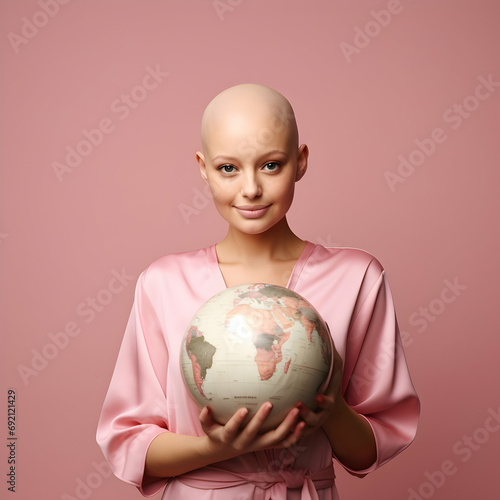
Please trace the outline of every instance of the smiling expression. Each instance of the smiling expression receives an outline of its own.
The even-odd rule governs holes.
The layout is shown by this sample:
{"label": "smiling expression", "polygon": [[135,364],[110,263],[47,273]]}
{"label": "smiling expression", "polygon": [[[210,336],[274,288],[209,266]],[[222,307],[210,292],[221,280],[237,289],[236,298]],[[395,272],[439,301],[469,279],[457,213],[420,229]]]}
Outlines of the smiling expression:
{"label": "smiling expression", "polygon": [[211,109],[208,119],[204,116],[205,123],[202,131],[203,153],[196,154],[202,177],[209,185],[215,205],[221,216],[234,228],[249,234],[263,233],[284,218],[292,203],[295,183],[303,176],[307,167],[308,146],[297,147],[297,135],[293,111],[289,110],[272,95],[250,86],[234,96],[228,96]]}

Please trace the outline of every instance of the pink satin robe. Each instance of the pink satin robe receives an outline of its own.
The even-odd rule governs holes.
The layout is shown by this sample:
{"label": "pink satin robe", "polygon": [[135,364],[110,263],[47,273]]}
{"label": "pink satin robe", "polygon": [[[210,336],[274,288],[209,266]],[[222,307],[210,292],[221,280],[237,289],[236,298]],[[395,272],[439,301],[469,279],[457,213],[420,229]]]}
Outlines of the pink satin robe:
{"label": "pink satin robe", "polygon": [[[144,486],[142,482],[147,449],[154,438],[164,432],[202,436],[203,432],[198,418],[199,410],[187,392],[180,374],[179,355],[183,334],[193,315],[205,301],[226,287],[218,265],[215,245],[201,250],[164,256],[151,264],[138,279],[133,307],[98,425],[97,440],[116,477],[136,486],[147,497],[166,486],[162,499],[194,498],[223,500],[252,499],[258,500],[305,499],[334,500],[339,498],[334,482],[331,446],[322,429],[303,439],[291,449],[252,453],[171,479],[162,479]],[[410,379],[400,338],[391,293],[383,269],[376,259],[362,250],[346,248],[328,248],[308,242],[296,264],[287,286],[301,295],[317,309],[329,326],[336,348],[344,360],[343,392],[346,403],[367,419],[373,429],[377,445],[377,461],[365,471],[348,471],[360,477],[376,469],[407,447],[415,436],[420,408],[419,401]]]}

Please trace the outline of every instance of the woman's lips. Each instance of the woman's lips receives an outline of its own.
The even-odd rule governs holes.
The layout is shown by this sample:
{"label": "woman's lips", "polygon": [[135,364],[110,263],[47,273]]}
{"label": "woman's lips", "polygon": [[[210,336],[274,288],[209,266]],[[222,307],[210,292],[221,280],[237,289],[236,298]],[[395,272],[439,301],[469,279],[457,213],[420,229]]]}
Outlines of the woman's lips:
{"label": "woman's lips", "polygon": [[258,206],[235,206],[236,210],[244,217],[249,219],[258,218],[262,216],[267,212],[271,205],[264,206],[260,205]]}

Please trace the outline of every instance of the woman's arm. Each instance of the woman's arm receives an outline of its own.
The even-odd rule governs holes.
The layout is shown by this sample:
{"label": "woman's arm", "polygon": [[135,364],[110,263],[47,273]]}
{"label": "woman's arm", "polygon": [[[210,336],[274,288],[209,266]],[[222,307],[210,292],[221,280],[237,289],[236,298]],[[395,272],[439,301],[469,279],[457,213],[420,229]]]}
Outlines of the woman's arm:
{"label": "woman's arm", "polygon": [[362,470],[371,466],[377,460],[377,451],[375,438],[371,427],[367,420],[352,409],[345,401],[341,393],[342,366],[343,360],[334,347],[334,371],[328,387],[325,394],[316,395],[316,401],[320,411],[315,413],[310,410],[303,404],[299,405],[301,416],[309,426],[308,433],[322,426],[330,442],[334,454],[344,465],[353,470]]}
{"label": "woman's arm", "polygon": [[212,418],[210,407],[205,407],[200,414],[200,420],[206,435],[201,437],[181,435],[168,432],[158,435],[151,443],[148,449],[146,457],[144,483],[151,482],[152,478],[176,476],[204,466],[235,457],[245,453],[272,448],[284,448],[294,445],[299,439],[305,426],[304,422],[297,423],[299,409],[295,408],[290,411],[283,421],[276,429],[260,434],[260,430],[272,408],[271,403],[264,403],[253,418],[242,429],[241,426],[247,415],[247,410],[243,408],[238,410],[224,426],[216,423]]}
{"label": "woman's arm", "polygon": [[210,464],[210,459],[205,450],[205,437],[201,437],[182,435],[169,432],[165,432],[153,439],[147,451],[145,467],[144,483],[152,482],[152,478],[176,476],[189,471]]}
{"label": "woman's arm", "polygon": [[322,426],[331,444],[334,454],[344,465],[353,470],[364,470],[374,464],[377,458],[377,453],[375,437],[371,427],[367,420],[349,407],[341,396],[341,402],[335,404],[332,413]]}

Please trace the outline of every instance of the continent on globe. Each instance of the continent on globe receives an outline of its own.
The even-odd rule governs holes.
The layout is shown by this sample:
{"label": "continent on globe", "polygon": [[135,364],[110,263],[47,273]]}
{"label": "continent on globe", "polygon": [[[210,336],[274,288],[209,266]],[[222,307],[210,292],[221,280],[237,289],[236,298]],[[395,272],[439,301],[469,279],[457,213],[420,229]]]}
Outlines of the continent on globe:
{"label": "continent on globe", "polygon": [[226,289],[209,299],[196,313],[186,330],[182,346],[180,360],[181,370],[187,389],[199,407],[210,405],[214,420],[224,425],[238,408],[245,407],[249,410],[247,422],[264,402],[272,401],[273,408],[262,429],[268,430],[279,425],[291,408],[300,401],[314,411],[316,394],[324,390],[331,377],[333,362],[333,344],[328,327],[314,307],[303,297],[289,289],[279,286],[259,283],[243,285]]}
{"label": "continent on globe", "polygon": [[[262,380],[268,380],[275,373],[276,367],[282,360],[282,347],[289,338],[291,329],[297,320],[304,326],[308,339],[312,342],[312,333],[317,326],[317,314],[306,301],[292,293],[288,297],[285,292],[278,296],[270,294],[276,292],[269,287],[240,294],[235,301],[237,305],[226,315],[226,326],[230,331],[234,331],[233,325],[245,320],[251,333],[253,342],[257,351],[255,360]],[[239,303],[246,296],[256,300],[256,306]],[[258,306],[265,300],[271,300],[271,310],[263,309]],[[285,372],[287,372],[291,362],[291,357],[286,361]],[[328,331],[319,329],[321,335],[329,335]]]}
{"label": "continent on globe", "polygon": [[205,396],[202,389],[202,383],[206,376],[207,370],[212,367],[213,357],[216,351],[215,347],[205,340],[203,335],[197,327],[193,326],[188,330],[188,334],[186,338],[186,350],[191,362],[193,370],[193,375],[200,393]]}

